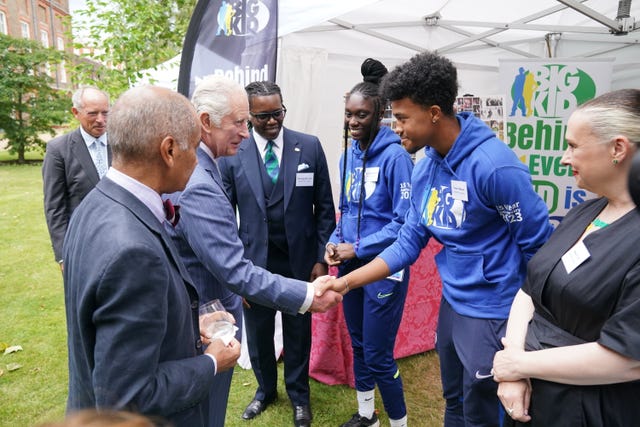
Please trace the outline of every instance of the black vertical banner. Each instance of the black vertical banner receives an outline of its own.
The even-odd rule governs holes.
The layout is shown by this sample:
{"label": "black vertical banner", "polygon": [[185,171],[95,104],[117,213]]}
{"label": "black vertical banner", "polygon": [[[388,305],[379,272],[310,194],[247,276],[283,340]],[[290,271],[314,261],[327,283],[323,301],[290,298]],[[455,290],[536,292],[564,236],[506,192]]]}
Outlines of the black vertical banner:
{"label": "black vertical banner", "polygon": [[266,80],[275,81],[277,50],[277,21],[278,13],[277,0],[199,0],[196,6],[188,28],[182,52],[178,85],[178,91],[188,97],[192,93],[196,80],[210,74],[223,74],[244,86],[253,81]]}

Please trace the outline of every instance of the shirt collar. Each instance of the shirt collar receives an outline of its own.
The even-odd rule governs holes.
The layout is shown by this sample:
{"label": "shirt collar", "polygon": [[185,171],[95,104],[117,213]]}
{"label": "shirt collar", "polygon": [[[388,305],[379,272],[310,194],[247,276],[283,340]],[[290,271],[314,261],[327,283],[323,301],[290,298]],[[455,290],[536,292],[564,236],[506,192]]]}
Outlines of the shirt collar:
{"label": "shirt collar", "polygon": [[106,132],[98,138],[96,138],[86,132],[82,126],[80,126],[80,131],[84,141],[88,148],[89,147],[90,147],[96,139],[101,142],[103,146],[107,146],[107,134]]}
{"label": "shirt collar", "polygon": [[[253,129],[252,133],[258,147],[261,153],[264,153],[268,140],[266,139],[254,130]],[[283,146],[283,127],[276,138],[272,140],[274,142],[275,148],[281,149]]]}
{"label": "shirt collar", "polygon": [[199,145],[199,149],[200,148],[215,162],[216,162],[215,157],[210,149],[202,140]]}
{"label": "shirt collar", "polygon": [[108,178],[131,193],[145,205],[162,224],[165,219],[165,213],[162,199],[157,192],[144,184],[125,174],[112,167],[105,173]]}

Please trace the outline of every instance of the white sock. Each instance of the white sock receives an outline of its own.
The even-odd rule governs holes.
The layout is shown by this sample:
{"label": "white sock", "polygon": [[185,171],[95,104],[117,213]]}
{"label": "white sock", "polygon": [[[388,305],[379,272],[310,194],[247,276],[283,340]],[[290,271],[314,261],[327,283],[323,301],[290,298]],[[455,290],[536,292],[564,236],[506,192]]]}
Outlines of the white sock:
{"label": "white sock", "polygon": [[362,392],[357,390],[357,394],[358,406],[359,410],[358,411],[360,415],[369,419],[372,417],[375,409],[375,405],[374,394],[375,390],[371,390]]}
{"label": "white sock", "polygon": [[390,427],[407,427],[407,415],[406,415],[402,418],[397,420],[393,419],[389,419],[390,423]]}

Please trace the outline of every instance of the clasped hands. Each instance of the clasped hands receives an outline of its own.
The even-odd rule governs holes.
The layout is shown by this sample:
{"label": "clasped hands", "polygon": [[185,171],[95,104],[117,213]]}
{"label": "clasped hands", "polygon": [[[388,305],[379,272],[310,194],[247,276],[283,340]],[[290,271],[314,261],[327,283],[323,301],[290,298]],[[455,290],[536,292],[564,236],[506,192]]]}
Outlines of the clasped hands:
{"label": "clasped hands", "polygon": [[523,377],[517,370],[518,364],[525,350],[516,348],[505,338],[502,338],[503,350],[497,352],[494,357],[492,371],[494,381],[498,382],[498,396],[508,415],[515,420],[522,422],[527,422],[531,420],[531,416],[528,413],[531,395],[531,384],[529,378]]}
{"label": "clasped hands", "polygon": [[326,263],[330,266],[335,266],[340,265],[344,261],[355,258],[355,249],[351,243],[340,243],[336,244],[330,242],[325,245],[325,254],[324,258]]}

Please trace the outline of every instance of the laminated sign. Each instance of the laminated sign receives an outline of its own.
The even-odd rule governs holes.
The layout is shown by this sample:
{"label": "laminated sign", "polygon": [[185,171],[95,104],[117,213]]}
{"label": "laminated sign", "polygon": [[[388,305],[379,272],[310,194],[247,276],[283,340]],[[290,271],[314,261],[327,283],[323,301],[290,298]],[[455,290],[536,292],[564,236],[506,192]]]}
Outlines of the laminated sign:
{"label": "laminated sign", "polygon": [[500,60],[500,80],[504,86],[506,125],[504,129],[504,140],[516,153],[522,162],[529,167],[535,189],[547,204],[552,224],[557,225],[569,209],[595,195],[576,186],[570,166],[562,165],[561,158],[567,146],[565,139],[566,123],[571,113],[581,104],[610,90],[613,59],[595,60],[566,60],[554,58],[542,60]]}

